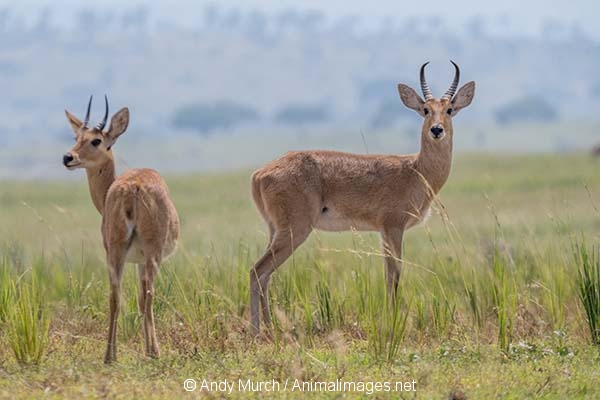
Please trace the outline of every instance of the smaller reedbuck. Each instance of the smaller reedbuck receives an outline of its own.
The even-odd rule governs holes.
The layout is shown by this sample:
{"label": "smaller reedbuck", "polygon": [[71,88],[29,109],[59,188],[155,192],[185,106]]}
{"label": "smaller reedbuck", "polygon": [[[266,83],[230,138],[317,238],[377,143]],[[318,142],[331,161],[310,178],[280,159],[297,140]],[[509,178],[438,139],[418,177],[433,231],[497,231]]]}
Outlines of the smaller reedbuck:
{"label": "smaller reedbuck", "polygon": [[448,178],[451,167],[453,134],[452,117],[470,104],[474,95],[475,82],[468,82],[457,93],[460,71],[454,61],[455,75],[451,86],[439,100],[434,98],[425,79],[426,62],[420,69],[420,81],[424,99],[408,86],[399,83],[398,89],[402,102],[424,118],[421,133],[421,148],[418,154],[404,155],[361,155],[330,151],[310,151],[290,152],[254,172],[252,176],[252,195],[258,209],[268,226],[270,237],[266,251],[250,270],[250,301],[251,327],[256,335],[260,330],[259,306],[261,306],[265,325],[271,327],[268,287],[272,273],[305,241],[313,229],[332,231],[360,230],[380,232],[385,256],[388,295],[395,301],[401,269],[397,262],[401,260],[403,235],[405,230],[421,222],[429,213],[430,204]]}
{"label": "smaller reedbuck", "polygon": [[161,262],[174,252],[179,234],[179,219],[175,208],[169,196],[167,185],[156,171],[149,169],[131,169],[117,178],[112,147],[120,136],[127,129],[129,121],[129,109],[123,108],[112,117],[110,128],[104,131],[108,116],[108,101],[105,95],[105,114],[102,122],[92,128],[88,126],[92,101],[90,97],[84,122],[65,110],[67,118],[75,134],[76,143],[70,151],[63,156],[63,165],[71,170],[81,168],[86,170],[90,193],[93,203],[102,216],[101,231],[108,264],[110,283],[110,320],[107,347],[104,362],[110,363],[116,360],[116,341],[117,321],[120,303],[120,285],[125,262],[138,263],[139,287],[138,307],[144,318],[144,329],[146,355],[152,357],[159,357],[159,348],[156,336],[153,311],[154,283]]}

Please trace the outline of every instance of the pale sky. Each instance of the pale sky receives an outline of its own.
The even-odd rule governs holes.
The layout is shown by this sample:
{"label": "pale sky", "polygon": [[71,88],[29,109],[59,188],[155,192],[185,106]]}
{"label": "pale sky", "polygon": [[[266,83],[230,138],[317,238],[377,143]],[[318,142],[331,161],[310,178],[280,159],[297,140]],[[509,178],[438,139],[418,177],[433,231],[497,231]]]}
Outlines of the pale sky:
{"label": "pale sky", "polygon": [[[408,17],[431,16],[443,17],[447,25],[461,24],[474,16],[483,16],[491,21],[490,30],[508,29],[516,33],[539,34],[542,21],[551,18],[568,25],[575,24],[582,30],[600,40],[600,24],[597,20],[600,10],[600,2],[592,0],[553,1],[549,0],[505,0],[497,1],[475,0],[438,0],[416,1],[382,0],[304,0],[300,1],[286,0],[228,0],[224,1],[180,0],[167,1],[163,0],[146,1],[130,0],[96,0],[92,2],[72,0],[0,0],[0,6],[8,6],[18,10],[25,19],[34,10],[44,7],[52,8],[55,18],[68,20],[69,11],[75,8],[110,8],[118,11],[144,4],[151,6],[153,18],[175,20],[186,26],[197,21],[199,14],[207,4],[218,4],[222,9],[235,6],[245,9],[257,8],[269,13],[277,13],[285,9],[294,8],[300,10],[319,10],[329,17],[337,18],[350,14],[361,16],[365,22],[375,24],[384,17],[403,19]],[[508,19],[510,24],[505,24]]]}

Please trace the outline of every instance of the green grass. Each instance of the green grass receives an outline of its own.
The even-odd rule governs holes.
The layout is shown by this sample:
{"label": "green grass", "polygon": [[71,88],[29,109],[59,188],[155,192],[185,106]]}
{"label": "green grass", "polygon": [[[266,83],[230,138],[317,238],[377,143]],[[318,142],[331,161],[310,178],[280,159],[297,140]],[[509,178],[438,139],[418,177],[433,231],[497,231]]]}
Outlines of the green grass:
{"label": "green grass", "polygon": [[[583,237],[591,249],[600,243],[600,178],[597,161],[582,155],[507,156],[486,154],[458,156],[435,211],[426,226],[414,228],[405,235],[404,264],[397,308],[386,303],[383,259],[377,233],[316,233],[274,275],[270,293],[276,330],[272,341],[253,340],[248,333],[248,270],[266,246],[267,232],[249,196],[249,171],[166,177],[182,221],[182,241],[177,254],[162,266],[156,285],[155,316],[162,357],[149,361],[143,354],[143,336],[136,304],[137,282],[135,267],[126,268],[118,336],[118,362],[108,368],[102,364],[108,321],[108,278],[100,236],[100,217],[91,204],[83,172],[76,182],[2,182],[0,194],[0,382],[0,398],[145,397],[179,398],[190,395],[182,389],[184,379],[239,380],[315,381],[400,382],[415,380],[418,398],[447,398],[452,391],[462,391],[470,398],[595,398],[600,381],[598,349],[589,332],[597,305],[586,305],[587,293],[598,288],[587,284],[585,273],[594,274],[598,256],[592,251],[584,264],[581,251],[573,258],[573,244]],[[278,396],[300,397],[301,393],[289,391]],[[19,358],[14,343],[27,350]],[[414,393],[402,392],[403,398],[415,398]]]}
{"label": "green grass", "polygon": [[44,298],[45,287],[40,284],[40,277],[35,268],[33,271],[28,271],[27,276],[22,275],[13,280],[8,273],[3,272],[3,291],[6,297],[5,328],[9,346],[13,353],[16,361],[22,365],[39,365],[45,353],[48,342],[48,337],[50,320]]}
{"label": "green grass", "polygon": [[577,260],[580,266],[578,284],[580,297],[586,314],[591,340],[596,344],[600,345],[600,247],[595,247],[590,253],[585,244],[580,244],[576,246],[576,254]]}

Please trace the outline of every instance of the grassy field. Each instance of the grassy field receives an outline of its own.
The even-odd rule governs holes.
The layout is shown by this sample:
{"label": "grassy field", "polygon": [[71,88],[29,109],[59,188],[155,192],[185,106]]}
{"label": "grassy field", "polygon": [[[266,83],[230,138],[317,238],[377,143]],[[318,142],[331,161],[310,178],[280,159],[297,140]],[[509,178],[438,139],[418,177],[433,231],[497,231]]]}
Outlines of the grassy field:
{"label": "grassy field", "polygon": [[[583,155],[508,156],[487,154],[458,156],[431,220],[406,234],[400,305],[393,311],[385,302],[384,268],[377,234],[353,233],[336,234],[316,232],[274,276],[270,292],[277,326],[272,341],[252,339],[248,332],[248,270],[266,246],[266,228],[250,200],[248,172],[166,177],[182,221],[182,242],[177,254],[162,265],[157,284],[155,308],[161,359],[146,360],[136,300],[137,278],[134,267],[128,267],[124,279],[124,299],[119,323],[117,364],[102,365],[108,321],[108,281],[100,235],[100,218],[91,204],[83,172],[78,182],[0,182],[0,398],[123,398],[156,396],[161,398],[224,397],[224,392],[200,390],[203,380],[233,384],[232,396],[260,396],[242,391],[247,383],[270,382],[275,397],[300,397],[308,393],[322,397],[337,397],[464,398],[597,398],[600,385],[600,353],[592,338],[588,312],[581,298],[582,270],[589,272],[597,257],[593,250],[600,241],[600,178],[598,161]],[[354,382],[356,391],[319,391],[319,382]],[[182,382],[190,377],[197,381],[196,391],[186,392]],[[587,290],[600,287],[599,278]],[[582,243],[591,253],[586,260]]]}

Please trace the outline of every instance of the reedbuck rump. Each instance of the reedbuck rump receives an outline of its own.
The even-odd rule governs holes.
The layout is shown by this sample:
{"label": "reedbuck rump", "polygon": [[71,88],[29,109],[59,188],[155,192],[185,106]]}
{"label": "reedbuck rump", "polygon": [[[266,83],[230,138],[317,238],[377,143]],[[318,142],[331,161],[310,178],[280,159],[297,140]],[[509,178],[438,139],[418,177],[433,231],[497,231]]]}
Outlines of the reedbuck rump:
{"label": "reedbuck rump", "polygon": [[401,260],[403,235],[405,230],[419,223],[428,215],[431,202],[448,178],[451,169],[453,136],[452,117],[470,104],[474,95],[475,83],[470,81],[457,91],[460,74],[459,67],[453,62],[455,73],[451,86],[439,100],[434,98],[425,79],[426,62],[420,69],[420,81],[424,100],[409,86],[398,84],[400,97],[405,106],[417,112],[424,120],[421,132],[421,148],[417,154],[403,155],[361,155],[331,151],[308,151],[290,152],[260,168],[252,176],[252,196],[269,229],[269,241],[266,251],[250,270],[250,301],[251,327],[256,335],[260,330],[259,306],[261,306],[265,324],[271,328],[268,288],[272,273],[305,241],[313,229],[332,231],[360,230],[380,232],[385,255],[387,286],[390,297],[395,299],[401,269],[397,261]]}
{"label": "reedbuck rump", "polygon": [[157,172],[150,169],[132,169],[117,178],[112,148],[117,139],[127,128],[129,120],[129,109],[123,108],[112,117],[110,128],[104,132],[108,116],[108,101],[105,96],[105,114],[103,120],[94,127],[88,127],[92,98],[90,97],[85,118],[83,122],[66,110],[66,115],[75,134],[76,143],[70,151],[63,156],[63,165],[69,169],[85,168],[87,175],[89,188],[93,203],[102,217],[101,231],[106,252],[110,282],[110,319],[106,353],[104,361],[108,363],[116,360],[116,334],[120,300],[120,285],[125,262],[138,263],[139,291],[138,303],[140,311],[144,317],[144,330],[146,354],[152,357],[159,357],[159,348],[156,336],[153,311],[154,281],[161,261],[174,252],[179,234],[179,219],[165,183]]}

